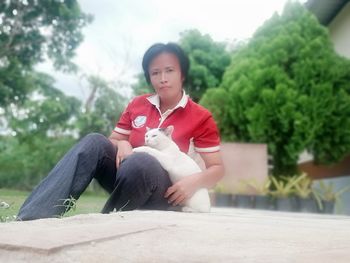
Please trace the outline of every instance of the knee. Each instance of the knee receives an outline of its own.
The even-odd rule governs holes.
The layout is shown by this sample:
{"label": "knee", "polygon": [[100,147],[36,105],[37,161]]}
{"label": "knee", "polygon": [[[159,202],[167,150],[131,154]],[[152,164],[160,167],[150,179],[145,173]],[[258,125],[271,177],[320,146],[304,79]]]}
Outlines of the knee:
{"label": "knee", "polygon": [[110,148],[114,148],[113,144],[112,144],[108,138],[101,134],[97,133],[90,133],[83,137],[80,142],[83,146],[84,148],[87,147],[88,149],[92,149],[95,151],[101,150],[105,150]]}
{"label": "knee", "polygon": [[151,156],[145,153],[140,153],[142,152],[138,153],[134,153],[127,157],[122,164],[120,168],[123,169],[128,169],[129,171],[133,171],[137,173],[141,173],[147,170],[149,167],[150,162],[152,162],[151,157]]}
{"label": "knee", "polygon": [[133,180],[142,178],[144,180],[148,180],[156,177],[157,174],[161,174],[165,172],[165,171],[161,166],[159,162],[153,157],[146,153],[139,152],[141,153],[134,153],[126,158],[120,167],[119,170],[121,176],[125,175],[128,179]]}
{"label": "knee", "polygon": [[97,133],[89,133],[81,139],[81,143],[82,142],[86,144],[95,145],[95,144],[98,145],[110,144],[110,142],[108,138],[101,134]]}
{"label": "knee", "polygon": [[97,133],[90,133],[86,135],[82,138],[82,141],[90,142],[103,141],[106,139],[107,139],[104,135]]}

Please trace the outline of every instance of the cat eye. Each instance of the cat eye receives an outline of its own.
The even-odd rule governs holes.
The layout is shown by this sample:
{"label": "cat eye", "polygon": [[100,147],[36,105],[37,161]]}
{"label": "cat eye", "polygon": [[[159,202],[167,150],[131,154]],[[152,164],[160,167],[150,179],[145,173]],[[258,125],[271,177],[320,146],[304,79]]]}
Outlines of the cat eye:
{"label": "cat eye", "polygon": [[152,135],[152,137],[156,137],[158,135],[153,134],[155,135]]}

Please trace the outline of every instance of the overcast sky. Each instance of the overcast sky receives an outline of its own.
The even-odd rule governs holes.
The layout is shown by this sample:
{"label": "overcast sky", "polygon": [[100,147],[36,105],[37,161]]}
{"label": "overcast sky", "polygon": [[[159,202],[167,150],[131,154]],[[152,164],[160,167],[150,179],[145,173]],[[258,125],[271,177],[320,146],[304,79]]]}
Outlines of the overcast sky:
{"label": "overcast sky", "polygon": [[[203,34],[208,34],[216,41],[226,41],[230,42],[249,38],[259,26],[276,12],[280,13],[287,0],[217,0],[213,1],[193,0],[176,0],[171,1],[153,0],[79,0],[82,11],[94,15],[94,21],[83,30],[85,38],[77,51],[77,55],[74,60],[85,74],[98,74],[108,80],[130,82],[134,75],[141,71],[141,62],[143,54],[150,45],[156,42],[178,41],[180,32],[190,29],[197,29]],[[78,80],[78,76],[67,76],[53,71],[49,64],[39,65],[39,69],[53,75],[57,81],[56,86],[67,93],[84,99],[87,95]],[[297,0],[304,3],[306,0]],[[127,93],[125,89],[121,91]]]}

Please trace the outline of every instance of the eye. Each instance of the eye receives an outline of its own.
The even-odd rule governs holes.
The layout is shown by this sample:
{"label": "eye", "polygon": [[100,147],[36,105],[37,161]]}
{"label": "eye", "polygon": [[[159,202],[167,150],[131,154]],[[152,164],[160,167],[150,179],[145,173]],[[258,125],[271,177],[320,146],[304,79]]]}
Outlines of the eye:
{"label": "eye", "polygon": [[169,73],[175,71],[171,68],[169,68],[165,70],[167,71],[165,72]]}
{"label": "eye", "polygon": [[157,76],[159,72],[157,71],[153,71],[152,73],[151,71],[151,76]]}
{"label": "eye", "polygon": [[153,138],[158,136],[156,135],[152,135]]}

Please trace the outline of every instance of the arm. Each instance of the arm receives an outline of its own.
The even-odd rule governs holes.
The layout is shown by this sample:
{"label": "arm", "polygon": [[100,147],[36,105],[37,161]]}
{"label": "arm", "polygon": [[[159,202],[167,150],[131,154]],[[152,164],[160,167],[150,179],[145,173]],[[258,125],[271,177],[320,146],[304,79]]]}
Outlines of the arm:
{"label": "arm", "polygon": [[220,152],[215,152],[213,153],[202,153],[200,154],[205,164],[206,168],[202,173],[199,174],[202,176],[198,176],[198,188],[205,188],[209,189],[214,187],[219,180],[224,176],[224,172],[225,172],[223,163]]}
{"label": "arm", "polygon": [[128,135],[124,135],[116,132],[112,132],[110,136],[109,135],[109,139],[114,145],[117,149],[116,162],[116,167],[119,168],[119,166],[122,160],[129,155],[132,154],[132,147],[128,140],[129,138],[129,136]]}
{"label": "arm", "polygon": [[205,163],[206,170],[186,177],[182,179],[170,187],[165,194],[165,198],[168,198],[169,202],[175,205],[181,204],[192,196],[198,189],[203,188],[210,188],[214,187],[217,182],[224,176],[224,167],[221,156],[220,152],[216,152],[212,153],[201,153],[201,156]]}

